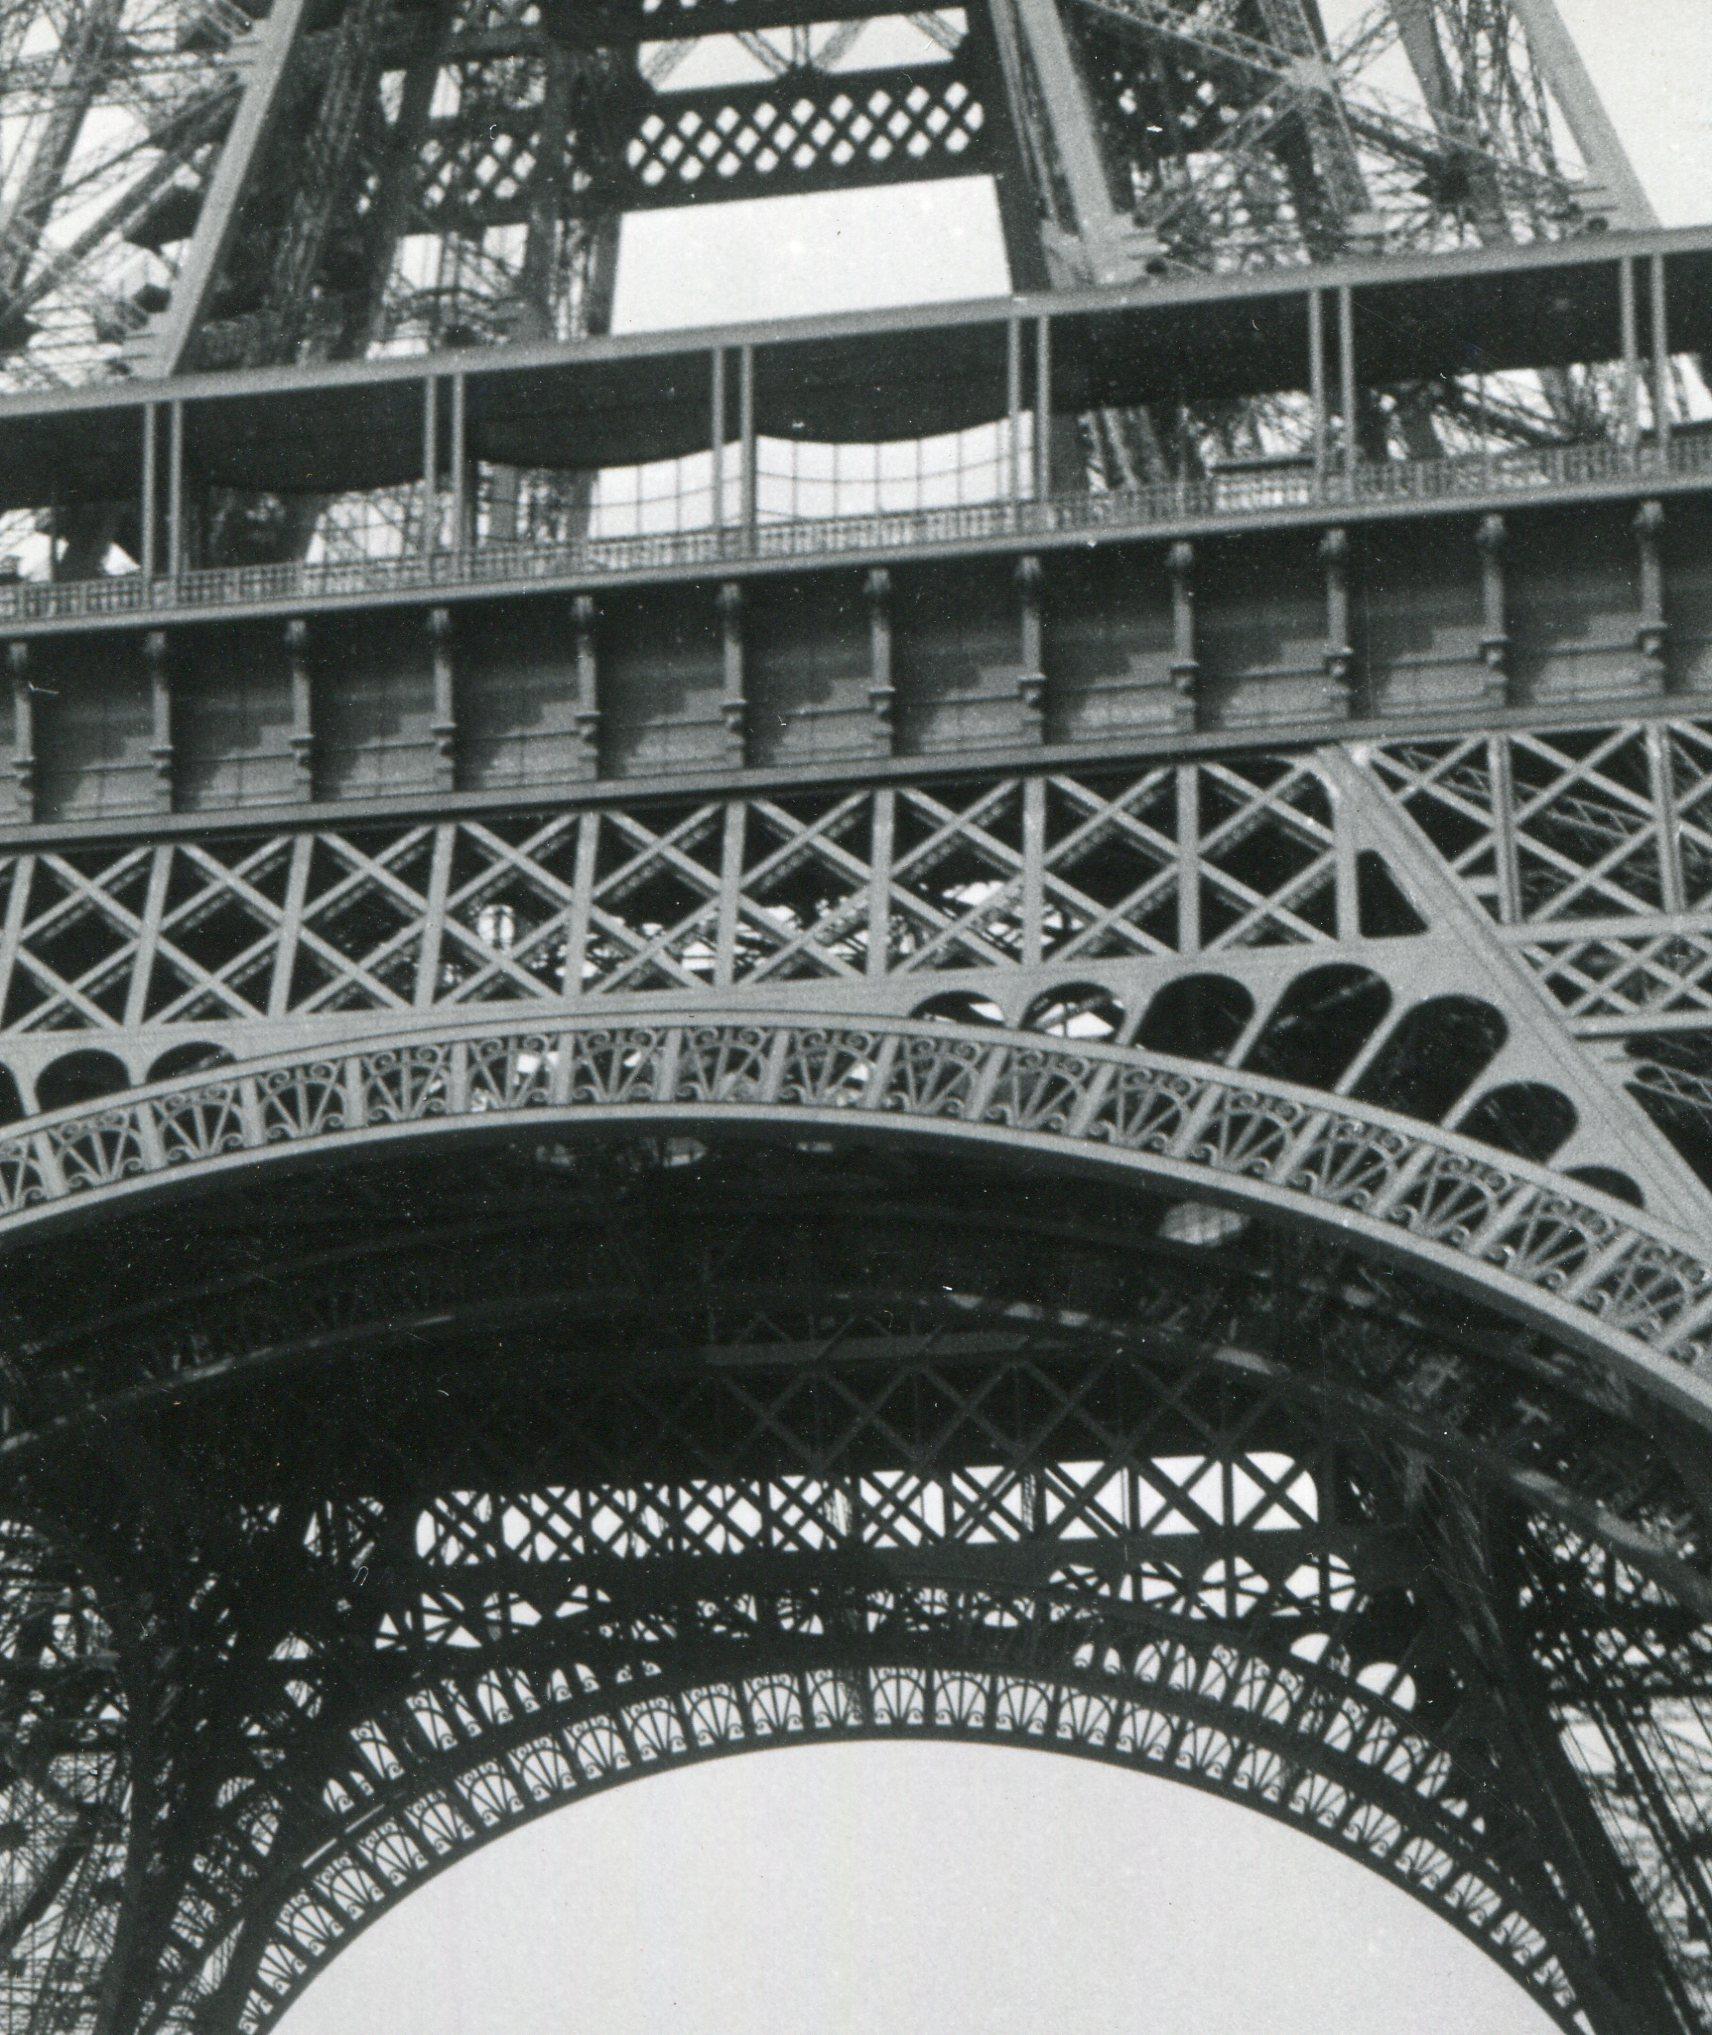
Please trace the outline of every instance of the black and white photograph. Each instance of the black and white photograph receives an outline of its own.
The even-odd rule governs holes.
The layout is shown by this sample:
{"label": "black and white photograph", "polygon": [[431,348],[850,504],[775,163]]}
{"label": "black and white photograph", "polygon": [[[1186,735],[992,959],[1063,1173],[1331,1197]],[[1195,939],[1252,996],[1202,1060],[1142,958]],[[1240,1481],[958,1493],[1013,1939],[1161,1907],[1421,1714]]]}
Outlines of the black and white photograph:
{"label": "black and white photograph", "polygon": [[0,2035],[1712,2035],[1712,0],[757,0],[0,0]]}

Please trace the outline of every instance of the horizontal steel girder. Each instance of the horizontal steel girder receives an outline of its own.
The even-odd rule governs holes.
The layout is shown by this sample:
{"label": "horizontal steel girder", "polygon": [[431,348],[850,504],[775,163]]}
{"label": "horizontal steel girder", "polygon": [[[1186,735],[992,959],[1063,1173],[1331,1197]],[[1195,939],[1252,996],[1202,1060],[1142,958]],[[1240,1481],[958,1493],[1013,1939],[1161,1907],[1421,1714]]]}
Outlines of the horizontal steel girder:
{"label": "horizontal steel girder", "polygon": [[[906,69],[821,73],[804,70],[759,84],[640,95],[585,163],[580,208],[595,213],[638,210],[983,174],[992,167],[985,131],[989,117],[964,63],[955,60]],[[415,230],[473,232],[526,220],[538,132],[528,111],[498,110],[494,118],[443,120],[427,127],[411,219]]]}

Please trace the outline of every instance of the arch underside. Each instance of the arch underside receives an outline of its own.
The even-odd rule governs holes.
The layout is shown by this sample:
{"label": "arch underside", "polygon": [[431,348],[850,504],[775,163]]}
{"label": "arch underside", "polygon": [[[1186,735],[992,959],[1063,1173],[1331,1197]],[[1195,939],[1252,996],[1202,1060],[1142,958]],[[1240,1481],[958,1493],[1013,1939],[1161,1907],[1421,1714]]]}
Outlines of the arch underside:
{"label": "arch underside", "polygon": [[[11,1916],[37,1890],[11,2010],[27,2031],[261,2030],[357,1931],[446,1863],[562,1799],[685,1760],[810,1737],[939,1733],[1055,1747],[1182,1779],[1276,1814],[1374,1866],[1483,1945],[1567,2027],[1691,2029],[1712,1998],[1694,1935],[1707,1898],[1692,1840],[1712,1788],[1696,1707],[1705,1681],[1704,1442],[1687,1422],[1661,1447],[1656,1403],[1637,1380],[1411,1270],[1170,1189],[1016,1170],[1001,1153],[702,1137],[537,1137],[396,1144],[302,1169],[216,1175],[201,1196],[136,1197],[108,1220],[99,1262],[51,1227],[15,1262],[7,1299],[17,1360],[5,1461],[29,1571],[80,1576],[103,1621],[82,1649],[13,1617],[10,1734],[17,1791],[100,1767],[102,1813],[65,1841],[74,1865],[54,1892],[50,1837],[9,1853]],[[54,1746],[30,1782],[17,1755]]]}
{"label": "arch underside", "polygon": [[1712,1264],[1693,1235],[1611,1193],[1455,1132],[1300,1084],[1122,1045],[1001,1032],[979,1024],[661,1011],[629,1020],[578,1016],[524,1029],[511,1018],[382,1036],[308,1054],[299,1048],[26,1120],[0,1139],[0,1250],[46,1221],[257,1165],[464,1131],[495,1132],[517,1117],[563,1130],[745,1124],[766,1137],[914,1133],[997,1148],[1017,1163],[1079,1164],[1201,1192],[1261,1215],[1360,1234],[1370,1247],[1466,1288],[1631,1372],[1702,1421],[1712,1422]]}

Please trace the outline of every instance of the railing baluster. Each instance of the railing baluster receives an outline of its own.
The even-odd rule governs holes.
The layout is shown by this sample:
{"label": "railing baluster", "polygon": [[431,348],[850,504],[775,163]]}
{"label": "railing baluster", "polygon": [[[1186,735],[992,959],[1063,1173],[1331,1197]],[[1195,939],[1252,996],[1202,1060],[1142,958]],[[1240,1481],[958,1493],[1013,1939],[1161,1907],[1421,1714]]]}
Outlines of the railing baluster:
{"label": "railing baluster", "polygon": [[[179,567],[154,580],[137,571],[78,581],[37,580],[0,588],[0,617],[44,623],[135,613],[310,601],[394,590],[537,582],[581,575],[963,543],[996,537],[1105,530],[1116,533],[1313,508],[1320,491],[1312,470],[1280,474],[1229,473],[1143,484],[1102,494],[1049,495],[1016,503],[1002,488],[989,502],[754,523],[744,527],[540,543],[516,542],[443,552],[430,575],[421,556],[216,568]],[[1420,460],[1360,461],[1328,476],[1327,498],[1347,488],[1357,501],[1382,505],[1521,495],[1553,488],[1627,484],[1634,461],[1623,446],[1604,442]],[[1712,467],[1712,442],[1677,432],[1654,449],[1648,472],[1692,478]]]}

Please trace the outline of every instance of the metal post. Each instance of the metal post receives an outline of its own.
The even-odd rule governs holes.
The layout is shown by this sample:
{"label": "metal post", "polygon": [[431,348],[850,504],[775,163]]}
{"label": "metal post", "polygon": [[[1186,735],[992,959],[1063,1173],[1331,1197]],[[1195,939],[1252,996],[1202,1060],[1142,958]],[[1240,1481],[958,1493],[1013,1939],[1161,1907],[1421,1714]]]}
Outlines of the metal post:
{"label": "metal post", "polygon": [[1323,290],[1315,286],[1307,294],[1310,392],[1313,430],[1313,456],[1316,493],[1323,491],[1327,465],[1328,439],[1326,343]]}
{"label": "metal post", "polygon": [[1613,224],[1634,230],[1657,226],[1656,215],[1555,0],[1509,0],[1538,68],[1544,72],[1590,177],[1610,195],[1618,215]]}
{"label": "metal post", "polygon": [[176,580],[182,573],[185,565],[184,494],[184,406],[182,398],[173,398],[169,406],[168,496],[168,575]]}
{"label": "metal post", "polygon": [[458,551],[464,550],[470,542],[468,486],[467,407],[467,377],[461,369],[452,376],[450,450],[453,544]]}
{"label": "metal post", "polygon": [[711,522],[715,532],[723,530],[725,519],[724,495],[726,410],[726,354],[724,346],[715,346],[711,356],[710,429],[712,507]]}
{"label": "metal post", "polygon": [[156,504],[157,487],[156,405],[152,402],[144,405],[142,412],[142,436],[139,567],[145,586],[154,579],[156,563]]}
{"label": "metal post", "polygon": [[1044,505],[1052,493],[1051,457],[1052,409],[1051,325],[1049,313],[1041,313],[1036,320],[1035,396],[1034,441],[1036,498]]}
{"label": "metal post", "polygon": [[1009,474],[1008,489],[1013,509],[1021,503],[1023,482],[1021,441],[1022,379],[1021,322],[1013,316],[1006,326],[1006,394]]}
{"label": "metal post", "polygon": [[1671,433],[1671,383],[1667,281],[1664,256],[1656,251],[1649,259],[1649,304],[1651,333],[1654,431],[1660,465],[1669,465]]}
{"label": "metal post", "polygon": [[1623,377],[1622,384],[1622,448],[1626,458],[1633,460],[1638,449],[1640,374],[1637,293],[1633,258],[1625,254],[1619,261],[1619,303]]}
{"label": "metal post", "polygon": [[740,376],[739,384],[741,484],[741,520],[745,541],[752,548],[755,542],[758,514],[757,476],[757,445],[755,415],[755,357],[753,345],[745,344],[741,347],[739,360]]}
{"label": "metal post", "polygon": [[423,439],[422,549],[425,555],[432,555],[438,548],[438,512],[439,425],[438,377],[431,372],[424,377],[422,421]]}
{"label": "metal post", "polygon": [[1346,282],[1338,285],[1338,334],[1341,412],[1343,427],[1343,468],[1349,494],[1353,498],[1356,489],[1358,456],[1356,360],[1352,286]]}

